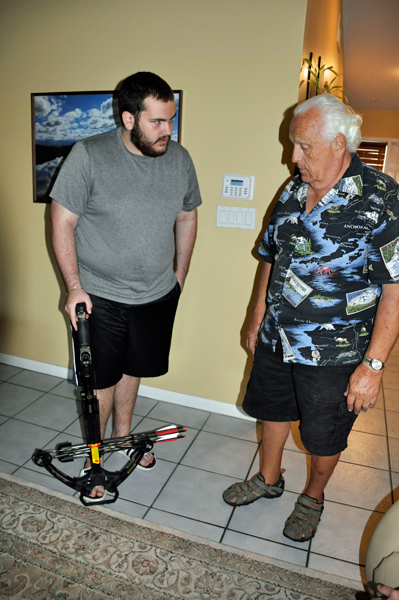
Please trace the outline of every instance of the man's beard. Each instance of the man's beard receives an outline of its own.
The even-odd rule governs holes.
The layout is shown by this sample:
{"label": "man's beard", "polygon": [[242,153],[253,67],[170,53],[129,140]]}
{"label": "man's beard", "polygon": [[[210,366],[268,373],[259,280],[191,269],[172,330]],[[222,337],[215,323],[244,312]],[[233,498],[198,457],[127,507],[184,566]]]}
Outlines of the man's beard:
{"label": "man's beard", "polygon": [[[162,136],[153,142],[145,135],[141,129],[137,120],[135,122],[130,134],[131,143],[140,151],[143,155],[151,157],[157,157],[162,155],[166,153],[171,136]],[[167,143],[162,149],[158,150],[155,149],[154,146],[157,142],[167,138]]]}

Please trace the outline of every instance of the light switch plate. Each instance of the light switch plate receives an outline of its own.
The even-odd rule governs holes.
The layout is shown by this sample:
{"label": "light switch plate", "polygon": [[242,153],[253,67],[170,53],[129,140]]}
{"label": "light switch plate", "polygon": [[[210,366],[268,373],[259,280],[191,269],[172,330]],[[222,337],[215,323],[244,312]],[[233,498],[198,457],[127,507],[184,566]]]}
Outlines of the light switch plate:
{"label": "light switch plate", "polygon": [[255,208],[232,207],[226,206],[217,206],[217,227],[248,229],[255,229],[255,217],[256,213]]}

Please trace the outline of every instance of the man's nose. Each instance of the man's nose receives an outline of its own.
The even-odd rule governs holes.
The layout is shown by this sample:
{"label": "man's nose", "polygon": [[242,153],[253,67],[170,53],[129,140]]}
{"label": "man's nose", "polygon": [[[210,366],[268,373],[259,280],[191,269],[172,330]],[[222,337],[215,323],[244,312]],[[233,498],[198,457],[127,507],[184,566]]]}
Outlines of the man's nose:
{"label": "man's nose", "polygon": [[292,161],[293,163],[297,163],[299,159],[299,149],[294,145],[293,151],[292,154]]}
{"label": "man's nose", "polygon": [[173,122],[169,121],[164,121],[163,123],[162,134],[170,136],[172,134],[173,128]]}

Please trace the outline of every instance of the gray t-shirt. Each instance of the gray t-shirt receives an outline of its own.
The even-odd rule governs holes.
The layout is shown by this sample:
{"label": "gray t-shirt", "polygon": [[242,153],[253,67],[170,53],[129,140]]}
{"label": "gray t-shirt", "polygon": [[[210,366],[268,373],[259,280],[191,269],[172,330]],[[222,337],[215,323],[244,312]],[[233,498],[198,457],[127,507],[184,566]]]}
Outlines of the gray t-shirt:
{"label": "gray t-shirt", "polygon": [[167,294],[177,284],[173,269],[173,260],[175,252],[174,226],[177,215],[182,210],[189,212],[201,204],[201,199],[195,169],[189,154],[180,144],[170,141],[166,154],[158,157],[148,157],[134,154],[127,150],[121,135],[121,128],[76,143],[64,164],[50,194],[60,204],[79,217],[75,233],[80,278],[84,291],[107,299],[129,304],[141,304],[151,302]]}

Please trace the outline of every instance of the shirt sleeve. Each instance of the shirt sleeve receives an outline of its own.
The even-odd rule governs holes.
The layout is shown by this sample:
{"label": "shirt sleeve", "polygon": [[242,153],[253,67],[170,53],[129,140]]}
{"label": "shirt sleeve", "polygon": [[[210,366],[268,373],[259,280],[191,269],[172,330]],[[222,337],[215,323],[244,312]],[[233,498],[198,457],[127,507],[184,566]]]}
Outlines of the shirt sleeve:
{"label": "shirt sleeve", "polygon": [[202,204],[199,186],[195,169],[193,162],[189,154],[187,152],[188,164],[187,169],[188,187],[187,192],[184,198],[183,203],[183,210],[186,212],[190,212]]}
{"label": "shirt sleeve", "polygon": [[50,196],[57,202],[75,214],[81,216],[85,211],[90,195],[91,186],[90,167],[90,160],[86,149],[82,142],[77,142],[72,149],[62,166],[59,174],[51,191]]}
{"label": "shirt sleeve", "polygon": [[368,257],[369,279],[371,283],[379,285],[394,283],[399,283],[399,189],[396,185],[396,189],[392,189],[384,198],[384,210],[378,222],[370,243],[368,250]]}

